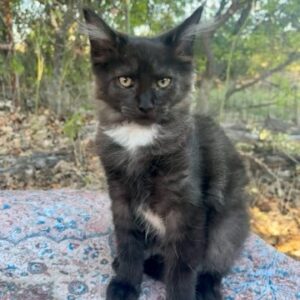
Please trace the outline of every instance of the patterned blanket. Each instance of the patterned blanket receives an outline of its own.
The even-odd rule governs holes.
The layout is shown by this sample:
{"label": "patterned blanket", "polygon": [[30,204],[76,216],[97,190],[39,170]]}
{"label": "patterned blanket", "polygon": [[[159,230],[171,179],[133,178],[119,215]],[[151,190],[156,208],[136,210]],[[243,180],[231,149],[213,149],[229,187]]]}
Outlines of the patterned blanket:
{"label": "patterned blanket", "polygon": [[[99,300],[104,299],[106,287],[112,275],[111,262],[115,252],[109,200],[107,195],[101,193],[63,190],[54,190],[50,191],[0,191],[0,299],[11,300]],[[255,235],[251,235],[246,244],[242,255],[233,268],[231,273],[222,282],[226,300],[253,299],[270,299],[285,300],[300,299],[300,263],[278,252]],[[152,280],[145,276],[140,299],[147,300],[163,300],[165,292],[163,284]]]}

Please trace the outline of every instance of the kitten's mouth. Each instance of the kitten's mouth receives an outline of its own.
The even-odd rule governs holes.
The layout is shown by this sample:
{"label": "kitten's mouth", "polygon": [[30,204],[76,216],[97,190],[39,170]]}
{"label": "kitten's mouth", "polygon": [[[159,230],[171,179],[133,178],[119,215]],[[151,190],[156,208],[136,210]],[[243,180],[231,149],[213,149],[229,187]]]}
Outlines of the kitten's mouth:
{"label": "kitten's mouth", "polygon": [[138,124],[143,125],[149,125],[153,124],[157,122],[157,114],[154,109],[150,111],[146,112],[141,112],[137,111],[134,113],[129,113],[125,111],[122,111],[123,116],[129,121],[132,121]]}
{"label": "kitten's mouth", "polygon": [[153,114],[148,114],[150,113],[139,115],[138,115],[132,118],[133,121],[141,125],[151,125],[157,122],[155,113],[153,111]]}
{"label": "kitten's mouth", "polygon": [[151,125],[157,122],[155,122],[155,119],[148,119],[144,118],[141,118],[133,120],[137,123],[137,124],[145,126]]}

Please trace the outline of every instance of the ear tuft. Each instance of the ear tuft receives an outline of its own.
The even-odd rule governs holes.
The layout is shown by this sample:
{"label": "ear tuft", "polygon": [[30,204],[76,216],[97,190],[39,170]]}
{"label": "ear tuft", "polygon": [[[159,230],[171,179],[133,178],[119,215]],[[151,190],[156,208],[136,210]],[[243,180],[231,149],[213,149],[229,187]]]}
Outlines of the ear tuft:
{"label": "ear tuft", "polygon": [[178,58],[183,59],[181,60],[191,61],[193,57],[193,46],[196,35],[198,35],[201,27],[199,23],[204,9],[204,5],[202,5],[189,17],[182,23],[180,25],[159,37],[165,44],[173,48],[174,48],[175,54]]}
{"label": "ear tuft", "polygon": [[121,39],[116,32],[107,25],[102,18],[98,16],[95,12],[87,8],[83,8],[83,13],[86,23],[81,26],[81,32],[89,36],[91,47],[91,58],[93,63],[105,63],[115,55],[117,54],[118,48],[118,44]]}
{"label": "ear tuft", "polygon": [[93,19],[98,19],[98,16],[90,9],[86,7],[84,8],[83,9],[83,14],[85,19],[87,23],[93,23]]}

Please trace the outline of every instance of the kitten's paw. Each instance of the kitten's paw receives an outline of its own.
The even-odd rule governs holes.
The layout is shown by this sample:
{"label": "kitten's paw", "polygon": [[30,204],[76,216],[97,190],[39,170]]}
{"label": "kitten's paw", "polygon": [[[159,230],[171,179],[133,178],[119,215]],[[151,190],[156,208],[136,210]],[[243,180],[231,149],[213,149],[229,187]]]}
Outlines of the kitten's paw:
{"label": "kitten's paw", "polygon": [[199,274],[198,276],[198,280],[196,288],[196,299],[199,300],[221,300],[223,299],[221,291],[221,276],[219,275],[209,273],[205,273],[203,274]]}
{"label": "kitten's paw", "polygon": [[222,300],[223,298],[220,292],[216,292],[208,291],[204,293],[197,293],[196,298],[196,300]]}
{"label": "kitten's paw", "polygon": [[106,300],[137,300],[139,295],[137,289],[133,286],[116,278],[113,278],[109,284],[107,289],[106,296]]}

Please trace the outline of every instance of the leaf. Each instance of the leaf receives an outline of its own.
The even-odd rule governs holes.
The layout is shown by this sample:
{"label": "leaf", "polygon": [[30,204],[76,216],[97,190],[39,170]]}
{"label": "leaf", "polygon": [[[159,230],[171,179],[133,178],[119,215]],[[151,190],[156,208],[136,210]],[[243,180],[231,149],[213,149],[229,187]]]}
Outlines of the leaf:
{"label": "leaf", "polygon": [[292,253],[293,252],[298,251],[300,256],[300,235],[291,235],[290,237],[289,235],[289,240],[285,242],[280,243],[277,247],[279,251]]}
{"label": "leaf", "polygon": [[260,131],[259,135],[259,139],[262,141],[268,139],[270,136],[270,132],[268,130],[264,129]]}
{"label": "leaf", "polygon": [[70,138],[72,141],[76,140],[79,132],[84,123],[84,118],[82,114],[83,113],[78,112],[78,113],[73,114],[66,122],[63,130],[66,136]]}
{"label": "leaf", "polygon": [[22,62],[19,57],[20,56],[15,55],[11,60],[11,67],[14,73],[18,74],[16,75],[21,75],[25,70],[25,69]]}

